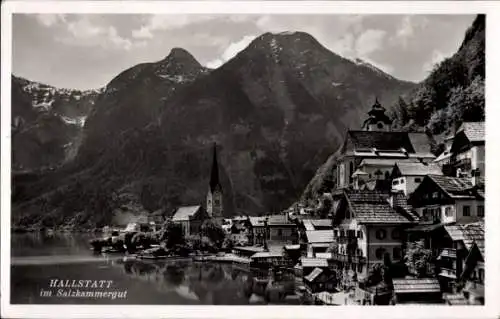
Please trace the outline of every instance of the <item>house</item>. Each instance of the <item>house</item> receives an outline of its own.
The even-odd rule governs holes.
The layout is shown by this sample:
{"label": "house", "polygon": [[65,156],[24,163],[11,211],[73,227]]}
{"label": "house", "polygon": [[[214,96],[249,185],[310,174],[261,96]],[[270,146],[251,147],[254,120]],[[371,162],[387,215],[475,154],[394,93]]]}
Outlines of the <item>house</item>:
{"label": "house", "polygon": [[[446,232],[444,243],[437,258],[438,277],[445,292],[456,292],[457,284],[460,280],[465,281],[471,279],[471,282],[479,282],[473,276],[476,269],[478,277],[481,268],[483,275],[481,280],[484,280],[484,260],[482,256],[484,256],[484,221],[471,223],[446,225],[442,226]],[[484,287],[478,289],[482,290],[484,295]],[[470,255],[471,259],[467,260]]]}
{"label": "house", "polygon": [[200,234],[201,230],[201,225],[205,220],[210,218],[207,212],[203,208],[202,206],[199,205],[195,206],[187,206],[178,208],[172,218],[173,222],[181,225],[183,230],[184,236],[192,235],[196,234]]}
{"label": "house", "polygon": [[434,175],[429,175],[424,177],[421,183],[409,197],[409,203],[412,205],[423,221],[434,223],[447,223],[472,221],[480,218],[484,218],[484,189],[478,186],[474,186],[470,179],[446,176]]}
{"label": "house", "polygon": [[315,257],[316,253],[323,253],[327,251],[327,250],[334,241],[333,229],[328,230],[316,230],[306,231],[307,245],[307,256],[312,258]]}
{"label": "house", "polygon": [[287,214],[280,215],[271,215],[266,218],[265,223],[267,227],[267,240],[270,245],[277,244],[293,244],[298,243],[298,227],[294,222],[290,221]]}
{"label": "house", "polygon": [[266,218],[264,217],[248,217],[248,223],[249,229],[248,238],[251,245],[264,245],[264,243],[266,239],[266,227],[265,222]]}
{"label": "house", "polygon": [[443,303],[442,294],[440,289],[440,285],[437,279],[433,278],[410,278],[408,279],[393,279],[394,298],[395,304],[434,303]]}
{"label": "house", "polygon": [[255,268],[268,269],[271,267],[280,267],[291,266],[287,264],[289,260],[284,256],[282,252],[274,251],[265,251],[261,252],[258,252],[251,256],[250,267]]}
{"label": "house", "polygon": [[353,176],[353,180],[354,182],[353,187],[356,189],[360,189],[365,184],[369,181],[376,180],[390,180],[390,176],[395,164],[398,163],[419,163],[418,159],[414,158],[400,159],[388,159],[370,158],[362,160]]}
{"label": "house", "polygon": [[414,162],[414,163],[403,162],[395,163],[390,174],[390,177],[392,181],[392,190],[397,191],[402,191],[406,195],[411,194],[420,184],[426,175],[443,175],[441,169],[437,164],[431,163]]}
{"label": "house", "polygon": [[449,166],[451,158],[451,148],[453,141],[454,135],[450,135],[445,138],[444,143],[444,149],[442,153],[438,155],[434,161],[432,162],[437,165],[442,169],[445,167]]}
{"label": "house", "polygon": [[444,299],[451,305],[478,305],[476,304],[484,305],[484,277],[485,273],[484,264],[484,246],[481,250],[478,245],[474,242],[471,247],[469,252],[465,260],[465,266],[463,271],[459,278],[459,281],[463,287],[459,292],[444,294]]}
{"label": "house", "polygon": [[471,178],[474,184],[475,177],[484,176],[485,172],[485,129],[484,122],[465,122],[460,127],[454,137],[450,151],[451,155],[450,160],[450,165],[457,177],[466,177]]}
{"label": "house", "polygon": [[331,271],[327,268],[320,268],[316,267],[306,276],[304,278],[304,283],[306,287],[310,293],[316,293],[325,291],[330,292],[337,292],[336,288],[337,284],[337,277],[336,273]]}
{"label": "house", "polygon": [[310,274],[315,268],[328,269],[330,266],[327,260],[328,259],[319,258],[301,257],[300,261],[302,268],[302,272],[303,276],[306,276]]}
{"label": "house", "polygon": [[249,243],[248,234],[249,231],[242,222],[234,222],[230,228],[229,233],[229,238],[230,238],[238,245],[245,245]]}
{"label": "house", "polygon": [[[427,162],[434,160],[435,158],[430,149],[431,144],[428,136],[424,133],[397,132],[391,131],[390,126],[384,113],[385,109],[376,101],[369,113],[369,117],[364,126],[364,131],[348,130],[341,148],[336,154],[337,158],[337,164],[335,168],[334,175],[337,183],[336,188],[344,188],[353,185],[355,176],[364,175],[364,178],[369,178],[370,173],[361,170],[355,175],[354,174],[363,160],[370,160],[370,170],[373,170],[372,179],[375,173],[380,174],[387,180],[394,162],[388,166],[386,160],[396,161],[407,160],[417,160]],[[368,162],[365,161],[365,166],[368,167]],[[378,167],[374,164],[380,163]]]}
{"label": "house", "polygon": [[374,264],[383,262],[386,257],[397,263],[403,259],[402,251],[405,240],[403,231],[416,222],[406,211],[390,205],[391,194],[373,191],[345,190],[333,217],[333,225],[334,239],[338,244],[338,252],[333,257],[340,264],[341,268],[350,269],[357,274],[358,278],[366,278],[370,267]]}

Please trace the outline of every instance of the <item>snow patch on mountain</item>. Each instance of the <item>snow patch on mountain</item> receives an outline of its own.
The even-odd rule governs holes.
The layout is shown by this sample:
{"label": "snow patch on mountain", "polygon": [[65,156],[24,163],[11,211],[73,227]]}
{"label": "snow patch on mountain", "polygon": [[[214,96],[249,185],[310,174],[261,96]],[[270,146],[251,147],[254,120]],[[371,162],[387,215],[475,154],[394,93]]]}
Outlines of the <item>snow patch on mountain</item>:
{"label": "snow patch on mountain", "polygon": [[356,59],[349,59],[349,60],[357,65],[363,66],[368,68],[387,78],[392,79],[394,79],[394,77],[377,67],[370,63],[363,60],[359,58],[354,58]]}

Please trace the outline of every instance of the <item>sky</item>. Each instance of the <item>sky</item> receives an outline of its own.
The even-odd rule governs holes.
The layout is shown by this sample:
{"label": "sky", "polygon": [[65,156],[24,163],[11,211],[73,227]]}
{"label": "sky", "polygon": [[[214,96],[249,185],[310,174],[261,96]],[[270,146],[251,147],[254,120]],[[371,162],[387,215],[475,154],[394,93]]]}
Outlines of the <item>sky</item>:
{"label": "sky", "polygon": [[474,15],[285,15],[265,15],[149,14],[14,14],[12,33],[12,74],[59,87],[78,89],[87,89],[103,87],[119,73],[139,63],[159,61],[167,56],[172,48],[179,47],[186,49],[203,65],[215,68],[232,58],[258,36],[265,32],[302,31],[310,34],[331,51],[347,58],[359,58],[371,63],[399,79],[417,82],[423,80],[429,73],[433,66],[457,51],[464,37],[465,32],[474,19]]}

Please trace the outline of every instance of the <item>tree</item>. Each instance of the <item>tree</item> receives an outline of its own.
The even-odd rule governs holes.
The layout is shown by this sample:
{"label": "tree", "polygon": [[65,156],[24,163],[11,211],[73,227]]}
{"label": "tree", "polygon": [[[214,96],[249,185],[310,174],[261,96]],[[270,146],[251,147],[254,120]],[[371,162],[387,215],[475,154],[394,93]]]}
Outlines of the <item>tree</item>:
{"label": "tree", "polygon": [[167,219],[163,225],[160,236],[159,236],[161,241],[165,241],[167,248],[172,248],[177,245],[184,245],[185,241],[183,234],[183,230],[181,225],[173,222],[171,219]]}
{"label": "tree", "polygon": [[208,237],[217,247],[221,247],[223,242],[225,238],[226,233],[225,232],[219,224],[215,223],[212,219],[207,219],[209,220],[204,221],[201,227],[201,232],[203,235]]}
{"label": "tree", "polygon": [[425,277],[432,274],[430,273],[432,253],[430,249],[425,249],[424,240],[409,243],[404,259],[409,272],[419,277]]}
{"label": "tree", "polygon": [[228,252],[230,252],[233,248],[235,245],[235,243],[233,239],[229,237],[226,237],[223,242],[222,245],[222,249],[223,249]]}

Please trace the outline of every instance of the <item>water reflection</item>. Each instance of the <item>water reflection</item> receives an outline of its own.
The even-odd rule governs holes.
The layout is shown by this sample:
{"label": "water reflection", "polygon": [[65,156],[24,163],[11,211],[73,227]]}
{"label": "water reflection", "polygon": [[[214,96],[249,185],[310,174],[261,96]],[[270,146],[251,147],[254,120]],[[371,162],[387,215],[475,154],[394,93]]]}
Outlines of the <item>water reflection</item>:
{"label": "water reflection", "polygon": [[11,247],[11,256],[25,256],[70,255],[92,255],[88,241],[96,235],[83,233],[82,234],[62,233],[52,233],[32,232],[34,233],[12,234]]}
{"label": "water reflection", "polygon": [[155,286],[158,291],[163,292],[170,292],[174,291],[182,297],[193,300],[197,300],[201,304],[229,305],[244,304],[248,304],[252,291],[253,282],[251,274],[246,270],[233,265],[210,263],[198,263],[177,261],[173,262],[130,260],[117,260],[113,263],[122,269],[127,276],[143,281],[147,282]]}

